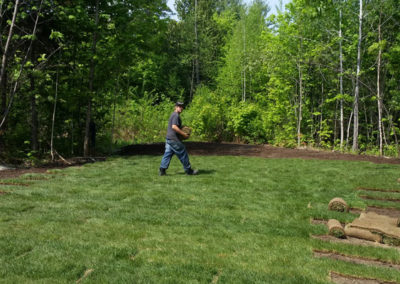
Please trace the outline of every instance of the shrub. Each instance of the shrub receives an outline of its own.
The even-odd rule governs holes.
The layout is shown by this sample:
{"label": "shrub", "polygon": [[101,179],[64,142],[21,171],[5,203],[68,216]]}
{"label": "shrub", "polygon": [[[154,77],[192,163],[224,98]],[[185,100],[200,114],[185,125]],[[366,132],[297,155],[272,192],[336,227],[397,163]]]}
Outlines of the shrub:
{"label": "shrub", "polygon": [[226,111],[227,105],[223,97],[211,91],[206,87],[202,86],[197,89],[195,96],[190,106],[190,108],[183,113],[184,123],[186,123],[193,128],[193,134],[202,140],[211,141],[219,141],[226,140],[228,135],[225,128],[226,122]]}
{"label": "shrub", "polygon": [[245,142],[265,142],[265,132],[263,128],[262,110],[255,104],[246,102],[241,102],[235,106],[231,106],[229,113],[229,118],[228,126],[232,131],[237,140]]}

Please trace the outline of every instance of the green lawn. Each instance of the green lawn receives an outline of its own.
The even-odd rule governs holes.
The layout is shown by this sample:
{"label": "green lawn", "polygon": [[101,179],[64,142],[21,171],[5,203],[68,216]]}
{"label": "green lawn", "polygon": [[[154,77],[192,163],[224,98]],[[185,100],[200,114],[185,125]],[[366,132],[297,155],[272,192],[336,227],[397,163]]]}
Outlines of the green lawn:
{"label": "green lawn", "polygon": [[[157,172],[161,157],[135,156],[112,158],[108,161],[60,170],[53,170],[52,174],[26,175],[11,181],[29,183],[30,187],[0,185],[0,190],[10,192],[0,196],[0,283],[74,283],[80,279],[80,283],[329,283],[328,272],[332,270],[342,273],[396,281],[400,281],[400,272],[394,269],[378,268],[325,259],[312,258],[312,249],[323,249],[400,263],[399,250],[374,248],[328,243],[309,238],[311,234],[327,233],[324,225],[310,225],[310,218],[336,218],[342,221],[351,221],[356,215],[327,211],[328,202],[334,197],[342,197],[353,207],[361,208],[375,201],[359,199],[355,187],[399,188],[400,167],[395,165],[379,165],[363,162],[304,160],[298,159],[268,159],[239,157],[191,156],[192,164],[202,172],[197,176],[185,176],[177,158],[173,158],[167,177],[158,177]],[[391,202],[389,207],[399,207],[398,203]],[[43,176],[49,180],[31,180]],[[381,201],[376,204],[389,206]],[[390,196],[400,196],[398,192]]]}

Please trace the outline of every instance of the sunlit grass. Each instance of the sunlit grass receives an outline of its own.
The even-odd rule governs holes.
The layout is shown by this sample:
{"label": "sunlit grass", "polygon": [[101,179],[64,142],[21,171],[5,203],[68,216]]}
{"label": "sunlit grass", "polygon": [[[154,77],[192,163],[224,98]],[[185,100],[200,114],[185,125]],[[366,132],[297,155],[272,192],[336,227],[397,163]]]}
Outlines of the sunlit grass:
{"label": "sunlit grass", "polygon": [[1,186],[0,190],[10,192],[0,196],[0,282],[7,283],[37,282],[44,283],[71,283],[80,279],[84,283],[209,283],[213,282],[224,283],[327,283],[329,270],[400,282],[400,273],[393,269],[375,268],[326,259],[312,258],[312,249],[327,249],[349,254],[375,258],[400,263],[399,251],[327,243],[309,238],[311,234],[324,234],[327,228],[310,224],[310,218],[336,218],[342,221],[351,221],[356,215],[327,211],[328,201],[334,197],[342,197],[353,207],[364,208],[368,202],[359,198],[356,187],[400,188],[397,182],[400,167],[395,165],[379,165],[363,162],[327,161],[292,159],[270,159],[235,157],[211,157],[191,156],[192,164],[202,172],[197,176],[186,176],[175,157],[166,177],[158,177],[157,172],[161,157],[137,156],[125,158],[113,158],[104,162],[54,171],[46,176],[49,180],[32,180],[32,174],[12,180],[31,186]]}

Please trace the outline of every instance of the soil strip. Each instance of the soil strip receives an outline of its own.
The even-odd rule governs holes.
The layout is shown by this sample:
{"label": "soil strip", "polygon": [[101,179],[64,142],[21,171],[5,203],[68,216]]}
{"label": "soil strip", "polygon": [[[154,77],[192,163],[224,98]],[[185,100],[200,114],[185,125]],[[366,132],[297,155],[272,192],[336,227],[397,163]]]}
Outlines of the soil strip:
{"label": "soil strip", "polygon": [[[400,164],[400,158],[389,158],[365,155],[347,154],[331,151],[313,149],[309,148],[295,149],[277,147],[270,145],[254,145],[231,143],[186,142],[185,144],[189,154],[206,156],[215,155],[250,156],[255,157],[280,159],[281,158],[291,158],[310,159],[331,160],[364,161],[379,164]],[[4,170],[0,171],[0,179],[13,177],[17,177],[25,173],[41,173],[45,172],[49,169],[64,168],[72,165],[76,165],[91,162],[104,161],[106,157],[85,158],[79,157],[68,159],[69,164],[67,165],[63,162],[57,162],[45,165],[41,168],[20,168],[9,170]],[[114,153],[120,155],[155,155],[159,156],[163,155],[165,148],[165,143],[154,143],[150,144],[137,144],[124,147]]]}
{"label": "soil strip", "polygon": [[385,215],[391,217],[400,218],[400,210],[396,208],[388,208],[373,206],[368,206],[366,210],[367,214],[369,212],[374,212],[381,215]]}
{"label": "soil strip", "polygon": [[[333,160],[362,161],[366,161],[379,164],[400,164],[400,159],[396,158],[389,158],[365,155],[348,154],[337,152],[313,149],[311,148],[299,148],[293,149],[273,146],[268,144],[256,145],[229,143],[188,142],[184,142],[189,154],[196,155],[223,155],[246,156],[255,156],[265,158],[293,158],[310,159]],[[165,143],[153,143],[151,144],[140,144],[130,145],[122,148],[115,154],[124,155],[163,155],[165,148]]]}
{"label": "soil strip", "polygon": [[400,202],[400,199],[398,198],[382,197],[371,196],[365,195],[359,195],[360,198],[367,200],[372,200],[385,201],[396,202]]}
{"label": "soil strip", "polygon": [[354,190],[366,191],[370,191],[385,192],[400,193],[400,189],[385,189],[373,188],[369,188],[359,187]]}
{"label": "soil strip", "polygon": [[15,186],[31,186],[28,184],[20,183],[4,182],[0,182],[0,185]]}
{"label": "soil strip", "polygon": [[342,274],[331,270],[329,274],[332,281],[333,282],[339,284],[394,284],[398,282],[392,282],[371,278],[366,278],[350,275]]}
{"label": "soil strip", "polygon": [[340,243],[344,244],[355,245],[371,247],[377,247],[385,249],[395,249],[399,251],[400,253],[400,247],[397,247],[384,244],[366,240],[361,239],[347,236],[346,237],[345,239],[341,239],[328,235],[311,235],[311,238],[327,242]]}
{"label": "soil strip", "polygon": [[389,268],[393,268],[399,270],[400,270],[400,265],[391,263],[390,262],[367,258],[342,254],[337,252],[320,250],[313,250],[313,253],[314,257],[319,258],[329,258],[331,259],[344,261],[353,263],[379,267]]}
{"label": "soil strip", "polygon": [[49,178],[43,177],[26,177],[25,180],[39,181],[40,180],[49,180]]}
{"label": "soil strip", "polygon": [[363,211],[363,209],[357,208],[351,208],[348,210],[350,211],[348,212],[356,215],[360,215]]}
{"label": "soil strip", "polygon": [[[316,225],[322,224],[327,226],[328,224],[328,220],[322,219],[315,218],[317,219],[311,218],[310,221],[311,224]],[[344,226],[347,224],[345,223],[340,222],[341,225]]]}
{"label": "soil strip", "polygon": [[8,193],[4,191],[0,191],[0,195],[4,195]]}
{"label": "soil strip", "polygon": [[[350,207],[349,212],[356,215],[360,215],[362,212],[366,212],[366,213],[370,212],[374,212],[380,215],[385,215],[390,217],[399,218],[400,218],[400,209],[388,207],[368,206],[365,210],[357,208],[351,208]],[[315,224],[327,224],[327,220],[319,219],[312,219],[312,217],[310,223]]]}

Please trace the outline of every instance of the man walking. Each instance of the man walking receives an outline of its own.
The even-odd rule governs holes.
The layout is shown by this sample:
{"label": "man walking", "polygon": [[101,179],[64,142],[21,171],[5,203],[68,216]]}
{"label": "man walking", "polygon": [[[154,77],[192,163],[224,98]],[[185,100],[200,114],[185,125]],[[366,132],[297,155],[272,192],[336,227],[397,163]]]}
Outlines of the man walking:
{"label": "man walking", "polygon": [[188,154],[184,145],[181,141],[181,137],[185,139],[189,138],[189,134],[187,134],[181,130],[182,126],[180,115],[184,108],[184,104],[181,102],[176,102],[174,110],[169,119],[166,138],[165,148],[165,152],[160,165],[159,174],[161,176],[166,175],[166,170],[168,169],[172,156],[175,154],[179,159],[182,164],[186,174],[191,175],[196,175],[198,172],[198,170],[193,170],[190,163]]}

